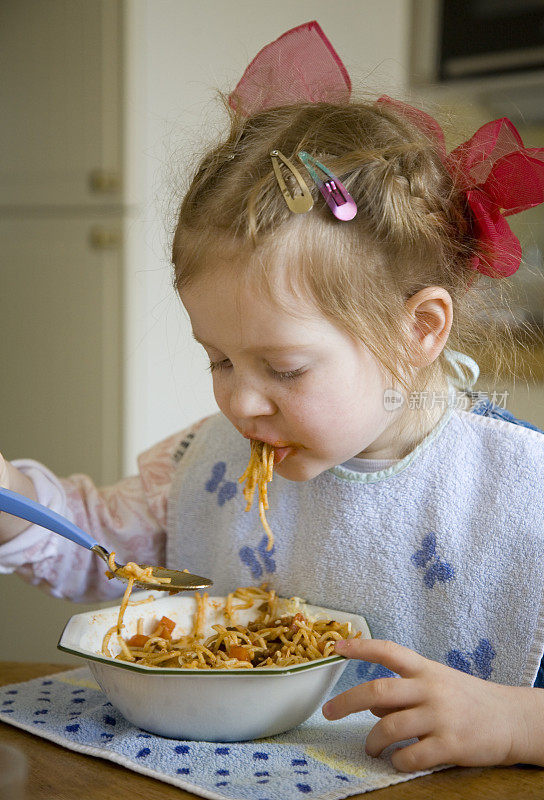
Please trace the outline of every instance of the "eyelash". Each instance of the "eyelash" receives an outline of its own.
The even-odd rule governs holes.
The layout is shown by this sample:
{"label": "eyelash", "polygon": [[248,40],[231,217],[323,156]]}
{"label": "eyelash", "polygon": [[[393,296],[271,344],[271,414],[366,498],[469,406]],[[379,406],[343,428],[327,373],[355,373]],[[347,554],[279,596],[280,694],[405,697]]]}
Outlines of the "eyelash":
{"label": "eyelash", "polygon": [[[301,368],[294,370],[282,372],[279,372],[269,367],[274,377],[279,380],[291,380],[303,374],[305,368]],[[217,362],[210,362],[208,368],[211,373],[217,370],[228,368],[230,365],[229,359],[225,359]]]}

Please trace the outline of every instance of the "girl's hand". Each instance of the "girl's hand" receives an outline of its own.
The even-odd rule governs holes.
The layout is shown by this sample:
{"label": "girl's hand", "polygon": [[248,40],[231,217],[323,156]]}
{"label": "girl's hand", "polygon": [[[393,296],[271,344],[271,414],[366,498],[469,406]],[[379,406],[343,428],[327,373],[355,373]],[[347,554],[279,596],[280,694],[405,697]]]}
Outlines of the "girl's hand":
{"label": "girl's hand", "polygon": [[355,712],[369,710],[381,719],[372,729],[366,740],[366,753],[377,757],[390,744],[417,737],[420,741],[395,751],[392,756],[392,764],[400,771],[426,770],[439,765],[454,764],[463,766],[506,765],[521,762],[528,749],[532,732],[528,730],[527,719],[524,709],[538,690],[500,685],[473,676],[428,659],[405,647],[389,641],[366,639],[351,639],[337,642],[336,652],[349,657],[380,664],[397,673],[400,677],[383,677],[356,686],[336,696],[323,707],[323,715],[333,721]]}
{"label": "girl's hand", "polygon": [[[28,497],[33,500],[37,500],[36,490],[32,481],[24,474],[0,454],[0,487],[12,490]],[[22,520],[5,512],[0,512],[0,544],[3,544],[12,539],[26,528],[29,524],[26,520]]]}
{"label": "girl's hand", "polygon": [[10,488],[10,482],[8,468],[8,464],[0,452],[0,487],[8,489]]}

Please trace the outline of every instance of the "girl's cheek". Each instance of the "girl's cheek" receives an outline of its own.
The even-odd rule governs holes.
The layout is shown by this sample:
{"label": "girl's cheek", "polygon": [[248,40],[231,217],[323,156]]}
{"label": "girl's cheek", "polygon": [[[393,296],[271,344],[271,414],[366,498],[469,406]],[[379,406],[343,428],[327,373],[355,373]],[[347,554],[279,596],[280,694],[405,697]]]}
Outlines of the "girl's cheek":
{"label": "girl's cheek", "polygon": [[329,404],[323,392],[304,392],[299,394],[295,393],[291,396],[288,405],[285,411],[297,426],[310,432],[314,431],[318,432],[329,427],[330,417],[335,413],[335,408]]}
{"label": "girl's cheek", "polygon": [[213,393],[220,410],[228,417],[229,415],[229,392],[225,382],[218,376],[213,375]]}

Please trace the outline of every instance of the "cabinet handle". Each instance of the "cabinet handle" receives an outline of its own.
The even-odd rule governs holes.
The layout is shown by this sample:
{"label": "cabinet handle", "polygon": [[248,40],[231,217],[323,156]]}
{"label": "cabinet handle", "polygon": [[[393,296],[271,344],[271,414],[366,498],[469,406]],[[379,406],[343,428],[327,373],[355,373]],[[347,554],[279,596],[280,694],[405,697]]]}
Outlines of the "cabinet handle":
{"label": "cabinet handle", "polygon": [[98,168],[90,171],[88,178],[89,187],[92,192],[99,194],[110,194],[117,193],[120,189],[120,175],[115,171]]}
{"label": "cabinet handle", "polygon": [[93,249],[100,250],[104,250],[119,249],[121,242],[121,231],[117,228],[107,228],[100,226],[95,226],[90,229],[89,238],[90,244]]}

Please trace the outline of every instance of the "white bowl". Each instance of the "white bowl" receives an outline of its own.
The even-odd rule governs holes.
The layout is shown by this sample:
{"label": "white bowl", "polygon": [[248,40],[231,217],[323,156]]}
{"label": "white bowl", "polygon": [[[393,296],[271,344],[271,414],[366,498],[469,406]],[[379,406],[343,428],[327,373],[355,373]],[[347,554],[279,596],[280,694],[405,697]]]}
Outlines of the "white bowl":
{"label": "white bowl", "polygon": [[[101,655],[103,634],[117,621],[119,606],[74,615],[67,623],[58,643],[59,650],[85,658],[96,680],[112,704],[135,726],[165,737],[209,741],[241,741],[270,736],[290,729],[302,723],[323,703],[347,664],[346,659],[338,655],[288,667],[223,670],[176,669],[144,666]],[[163,614],[177,623],[171,635],[175,638],[192,632],[196,601],[193,595],[165,595],[151,591],[133,593],[132,599],[140,600],[153,595],[155,601],[128,607],[125,611],[123,636],[129,637],[136,633],[137,618],[144,618],[144,633],[150,632]],[[357,615],[303,604],[300,609],[312,618],[351,621],[353,633],[360,631],[363,638],[371,638],[365,618]],[[225,624],[223,612],[225,597],[210,597],[206,617],[204,636],[213,635],[212,624]],[[259,612],[255,607],[235,612],[234,623],[245,625],[256,618]],[[294,612],[292,601],[280,600],[278,614]],[[109,649],[115,655],[120,651],[112,636]]]}

